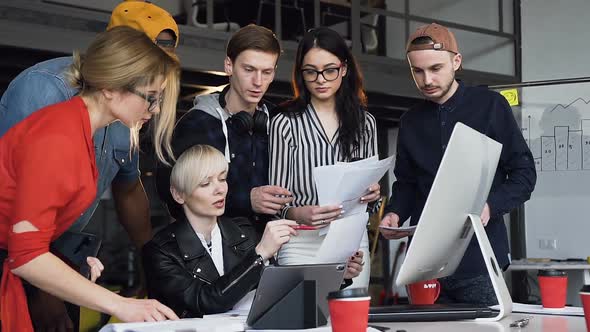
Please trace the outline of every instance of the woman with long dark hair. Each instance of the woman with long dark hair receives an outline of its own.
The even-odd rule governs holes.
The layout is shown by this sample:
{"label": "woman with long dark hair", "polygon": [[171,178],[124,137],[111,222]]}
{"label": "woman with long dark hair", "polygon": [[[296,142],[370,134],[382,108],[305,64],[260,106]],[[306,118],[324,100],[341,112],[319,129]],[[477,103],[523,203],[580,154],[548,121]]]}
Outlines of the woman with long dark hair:
{"label": "woman with long dark hair", "polygon": [[[371,157],[377,154],[376,119],[366,111],[366,98],[363,87],[362,75],[355,60],[342,37],[335,31],[322,27],[308,31],[299,44],[292,76],[292,85],[295,97],[278,108],[279,114],[271,121],[270,148],[270,184],[283,186],[294,194],[294,201],[282,210],[281,217],[320,228],[339,218],[344,212],[341,206],[318,206],[318,199],[312,172],[315,167]],[[307,230],[284,245],[279,253],[279,264],[302,264],[314,257],[323,240],[318,230]],[[365,193],[358,193],[362,202],[376,202],[380,196],[379,184],[372,184]],[[368,248],[367,236],[365,231],[360,249],[352,259],[361,261]],[[358,286],[367,286],[370,269],[365,265],[364,273],[353,281]],[[345,276],[350,278],[359,275],[357,270],[350,268]]]}

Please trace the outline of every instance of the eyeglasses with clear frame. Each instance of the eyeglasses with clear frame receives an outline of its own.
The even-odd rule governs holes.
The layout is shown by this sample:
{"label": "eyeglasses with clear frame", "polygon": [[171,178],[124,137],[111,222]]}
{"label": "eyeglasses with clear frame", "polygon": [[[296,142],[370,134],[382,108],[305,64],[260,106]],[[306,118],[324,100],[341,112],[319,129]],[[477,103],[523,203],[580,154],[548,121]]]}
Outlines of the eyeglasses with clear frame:
{"label": "eyeglasses with clear frame", "polygon": [[338,67],[334,67],[326,68],[320,71],[313,69],[309,69],[311,68],[301,70],[302,76],[304,81],[309,82],[316,82],[320,74],[328,82],[336,80],[339,77],[340,71],[343,66],[342,62]]}
{"label": "eyeglasses with clear frame", "polygon": [[154,96],[145,94],[132,88],[128,91],[142,98],[149,103],[148,110],[148,112],[153,113],[156,107],[156,105],[159,105],[160,109],[162,108],[164,99],[162,94],[157,98]]}

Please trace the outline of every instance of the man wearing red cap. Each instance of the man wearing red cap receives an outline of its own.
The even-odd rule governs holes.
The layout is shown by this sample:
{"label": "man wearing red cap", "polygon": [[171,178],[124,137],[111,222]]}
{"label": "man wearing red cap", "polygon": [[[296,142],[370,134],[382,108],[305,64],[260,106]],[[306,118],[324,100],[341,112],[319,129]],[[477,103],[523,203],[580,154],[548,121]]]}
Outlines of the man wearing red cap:
{"label": "man wearing red cap", "polygon": [[[397,227],[410,217],[412,226],[418,222],[454,126],[457,122],[461,122],[501,143],[503,147],[489,196],[481,215],[482,220],[500,266],[505,270],[510,262],[507,233],[502,216],[529,199],[536,183],[536,173],[532,155],[523,137],[507,102],[500,94],[481,87],[469,87],[455,79],[455,74],[461,67],[462,59],[455,36],[446,27],[434,23],[418,28],[410,37],[406,46],[408,62],[416,85],[425,99],[402,116],[398,136],[397,157],[394,171],[396,180],[392,187],[392,195],[380,225]],[[452,302],[490,305],[498,303],[476,239],[474,236],[460,265],[453,275],[440,280],[441,288],[440,302]],[[401,237],[394,231],[381,230],[382,234],[389,239]]]}
{"label": "man wearing red cap", "polygon": [[[94,202],[71,227],[70,231],[79,232],[87,225],[99,202],[102,195],[110,186],[119,221],[123,226],[138,249],[151,239],[151,228],[148,199],[140,179],[137,149],[130,152],[129,139],[129,129],[119,122],[115,122],[96,132],[93,138],[99,174],[97,195]],[[0,138],[13,126],[31,114],[49,105],[67,100],[79,92],[68,85],[63,73],[72,63],[72,57],[61,57],[38,63],[19,74],[11,83],[0,100]],[[175,49],[178,44],[179,36],[178,27],[171,15],[159,7],[145,1],[124,1],[113,10],[107,30],[117,26],[127,26],[143,32],[155,43],[175,58]],[[66,312],[62,301],[46,293],[37,290],[31,286],[27,290],[31,316],[37,330],[49,330],[53,328],[59,331],[74,328],[72,323]],[[0,263],[4,260],[6,252],[0,251]]]}

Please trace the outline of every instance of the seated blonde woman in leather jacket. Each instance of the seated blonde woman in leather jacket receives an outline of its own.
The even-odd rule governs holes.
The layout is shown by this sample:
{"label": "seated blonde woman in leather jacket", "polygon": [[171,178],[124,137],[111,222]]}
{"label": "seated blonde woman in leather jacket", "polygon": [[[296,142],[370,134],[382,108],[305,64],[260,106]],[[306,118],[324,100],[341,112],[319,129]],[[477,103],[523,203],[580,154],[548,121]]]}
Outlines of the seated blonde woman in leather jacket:
{"label": "seated blonde woman in leather jacket", "polygon": [[[161,231],[143,247],[143,262],[147,280],[148,295],[167,305],[180,317],[201,317],[206,314],[222,313],[229,310],[248,293],[257,287],[264,263],[275,255],[281,246],[297,234],[293,227],[297,225],[295,221],[287,220],[275,220],[267,223],[259,243],[254,227],[247,218],[228,218],[222,217],[225,207],[225,199],[228,189],[226,178],[228,166],[224,156],[216,149],[207,145],[195,145],[182,154],[173,168],[171,176],[171,192],[174,199],[183,206],[185,217],[174,222]],[[351,278],[359,274],[362,269],[362,256],[355,256],[349,263],[345,278]]]}
{"label": "seated blonde woman in leather jacket", "polygon": [[291,227],[296,225],[295,221],[279,220],[268,222],[259,244],[254,228],[246,218],[224,218],[225,200],[228,189],[226,179],[228,164],[222,154],[213,147],[206,145],[195,145],[182,154],[173,168],[171,176],[171,191],[175,200],[184,207],[185,217],[174,222],[159,232],[143,247],[143,263],[147,279],[148,295],[168,304],[180,317],[200,317],[205,314],[219,313],[229,310],[243,297],[257,286],[264,263],[275,254],[283,243],[287,242],[297,232]]}

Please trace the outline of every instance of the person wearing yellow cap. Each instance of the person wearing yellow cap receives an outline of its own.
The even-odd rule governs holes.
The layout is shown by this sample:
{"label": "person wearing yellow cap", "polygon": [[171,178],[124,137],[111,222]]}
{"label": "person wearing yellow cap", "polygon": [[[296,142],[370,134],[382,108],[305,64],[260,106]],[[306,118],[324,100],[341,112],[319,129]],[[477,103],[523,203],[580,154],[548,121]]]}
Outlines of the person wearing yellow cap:
{"label": "person wearing yellow cap", "polygon": [[171,15],[161,8],[151,3],[144,1],[135,1],[126,1],[120,4],[113,10],[110,21],[107,27],[108,30],[116,26],[127,26],[143,32],[156,44],[165,50],[174,53],[179,41],[179,32],[177,24]]}
{"label": "person wearing yellow cap", "polygon": [[[103,194],[110,187],[117,212],[118,220],[126,230],[135,246],[139,249],[151,238],[151,228],[148,199],[140,179],[137,150],[131,150],[129,142],[130,130],[120,122],[113,123],[95,132],[93,137],[97,168],[99,174],[96,199],[70,227],[69,231],[79,232],[88,224]],[[72,63],[72,57],[61,57],[39,63],[23,71],[12,81],[0,100],[0,140],[8,130],[43,107],[68,100],[75,96],[80,90],[70,86],[64,73]],[[113,10],[107,30],[120,26],[127,26],[143,32],[156,44],[173,56],[179,40],[179,29],[171,15],[160,7],[145,1],[126,1],[121,3]],[[28,292],[31,311],[35,325],[39,329],[73,325],[65,311],[63,302],[45,293],[31,288]],[[5,258],[0,250],[0,264]]]}
{"label": "person wearing yellow cap", "polygon": [[[487,202],[480,216],[500,267],[505,270],[510,262],[507,232],[502,216],[529,199],[536,182],[536,175],[533,157],[516,122],[509,104],[500,94],[482,87],[471,87],[456,79],[455,74],[462,66],[462,58],[455,35],[444,26],[433,23],[419,28],[409,37],[406,48],[408,63],[417,88],[425,99],[406,112],[401,119],[394,172],[396,180],[393,184],[390,199],[380,226],[397,227],[409,218],[412,226],[418,222],[455,124],[461,122],[501,143],[503,148]],[[441,289],[439,302],[466,303],[494,305],[497,301],[476,237],[473,237],[459,266],[453,275],[440,279]],[[399,238],[406,235],[395,231],[382,229],[381,233],[388,239]]]}

